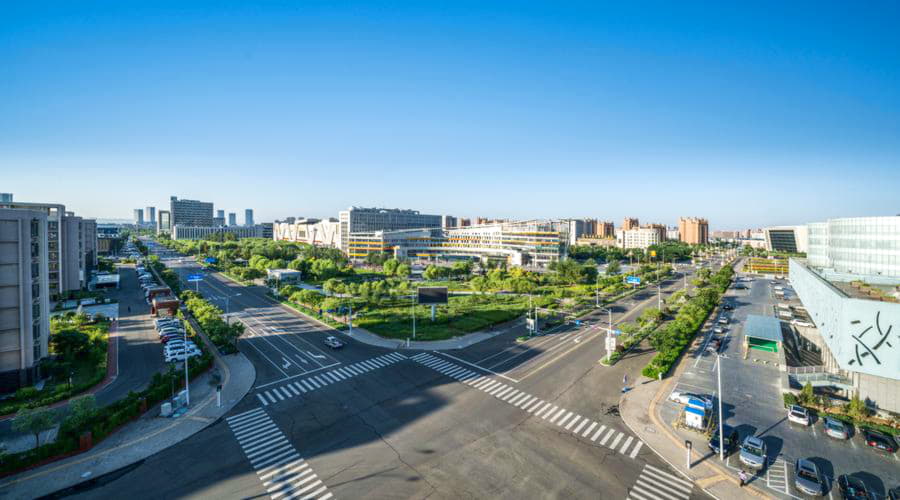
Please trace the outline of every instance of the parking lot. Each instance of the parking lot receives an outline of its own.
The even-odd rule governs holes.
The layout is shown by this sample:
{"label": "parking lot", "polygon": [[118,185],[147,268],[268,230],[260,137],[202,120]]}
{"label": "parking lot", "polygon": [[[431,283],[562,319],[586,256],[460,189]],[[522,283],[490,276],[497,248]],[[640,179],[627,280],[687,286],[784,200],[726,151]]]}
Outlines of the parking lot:
{"label": "parking lot", "polygon": [[[888,489],[900,486],[900,456],[879,451],[867,446],[859,432],[852,432],[848,440],[840,441],[825,435],[822,419],[813,416],[809,427],[789,422],[783,400],[779,356],[775,353],[753,349],[745,360],[741,350],[744,342],[744,324],[749,314],[773,316],[777,297],[774,293],[774,286],[782,286],[790,298],[789,286],[782,281],[773,286],[769,280],[756,279],[744,289],[729,289],[724,302],[734,307],[731,311],[720,310],[711,323],[721,317],[728,317],[727,332],[715,335],[711,326],[691,354],[690,368],[684,372],[675,387],[675,391],[688,391],[717,397],[717,362],[721,363],[723,418],[727,426],[737,429],[741,439],[747,436],[758,436],[767,444],[768,465],[750,480],[780,498],[801,498],[805,496],[794,487],[795,472],[794,464],[797,459],[806,458],[814,462],[826,480],[829,498],[840,498],[840,492],[831,484],[840,474],[849,474],[862,480],[876,498],[884,498]],[[682,405],[668,400],[660,410],[664,421],[672,423],[681,418]],[[696,450],[707,452],[705,440],[697,433],[679,429],[686,439],[694,439]],[[736,475],[742,466],[733,454],[726,462]],[[723,338],[719,357],[710,347],[715,337]],[[709,451],[702,459],[719,460]]]}

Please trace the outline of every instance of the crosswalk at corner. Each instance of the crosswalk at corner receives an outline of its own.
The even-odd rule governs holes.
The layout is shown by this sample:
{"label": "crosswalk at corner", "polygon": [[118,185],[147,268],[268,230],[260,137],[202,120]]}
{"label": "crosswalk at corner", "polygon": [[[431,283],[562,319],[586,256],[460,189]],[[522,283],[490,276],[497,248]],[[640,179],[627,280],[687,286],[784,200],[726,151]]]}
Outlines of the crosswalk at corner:
{"label": "crosswalk at corner", "polygon": [[447,361],[440,357],[427,353],[421,353],[409,358],[412,360],[469,386],[479,390],[519,409],[573,434],[577,438],[588,440],[592,443],[607,447],[632,459],[636,458],[643,446],[643,442],[618,430],[541,399],[480,373]]}
{"label": "crosswalk at corner", "polygon": [[646,464],[636,482],[630,490],[627,499],[632,500],[655,500],[659,499],[682,500],[689,500],[693,487],[692,483],[680,477],[648,464]]}
{"label": "crosswalk at corner", "polygon": [[327,500],[333,496],[304,459],[300,457],[296,450],[287,438],[262,408],[257,408],[225,419],[263,486],[272,500],[310,499]]}

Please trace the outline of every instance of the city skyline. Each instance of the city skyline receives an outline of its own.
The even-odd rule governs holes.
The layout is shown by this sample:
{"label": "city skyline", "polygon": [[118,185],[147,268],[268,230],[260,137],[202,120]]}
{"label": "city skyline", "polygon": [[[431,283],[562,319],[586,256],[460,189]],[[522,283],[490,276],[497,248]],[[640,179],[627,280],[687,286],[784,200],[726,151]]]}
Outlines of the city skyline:
{"label": "city skyline", "polygon": [[[4,42],[0,57],[15,78],[4,79],[4,113],[0,114],[0,163],[5,189],[23,200],[62,200],[86,216],[127,218],[134,202],[159,207],[172,194],[254,209],[259,221],[295,215],[327,217],[351,205],[407,207],[430,213],[495,216],[518,219],[596,216],[616,220],[629,215],[674,225],[682,215],[708,216],[714,229],[794,224],[835,217],[894,215],[900,179],[900,90],[894,5],[847,13],[836,4],[780,7],[779,19],[772,21],[769,8],[743,12],[722,6],[695,8],[658,4],[653,8],[527,5],[514,12],[488,5],[420,6],[275,6],[262,10],[238,4],[214,10],[199,2],[176,12],[164,3],[139,9],[123,6],[41,9],[17,5],[0,24]],[[65,81],[78,92],[59,93],[57,81]],[[96,179],[103,179],[103,196],[95,195]]]}

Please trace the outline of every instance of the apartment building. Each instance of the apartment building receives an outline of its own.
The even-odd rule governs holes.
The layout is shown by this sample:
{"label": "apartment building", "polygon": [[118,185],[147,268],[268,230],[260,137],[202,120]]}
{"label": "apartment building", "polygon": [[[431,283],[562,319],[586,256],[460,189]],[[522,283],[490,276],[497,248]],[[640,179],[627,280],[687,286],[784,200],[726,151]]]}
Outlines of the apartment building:
{"label": "apartment building", "polygon": [[134,224],[138,226],[143,226],[145,221],[144,220],[144,210],[139,208],[133,210],[133,216]]}
{"label": "apartment building", "polygon": [[213,203],[184,199],[180,200],[173,195],[170,199],[170,206],[171,222],[172,226],[178,225],[184,227],[188,226],[209,227],[213,227]]}
{"label": "apartment building", "polygon": [[625,217],[623,221],[622,230],[626,231],[639,228],[639,222],[638,218],[629,218]]}
{"label": "apartment building", "polygon": [[151,226],[155,223],[156,219],[156,208],[147,206],[144,212],[145,220],[145,225]]}
{"label": "apartment building", "polygon": [[619,242],[620,247],[627,249],[633,248],[644,249],[652,245],[658,244],[664,241],[665,231],[661,232],[658,227],[646,226],[632,229],[624,230],[620,232],[621,239]]}
{"label": "apartment building", "polygon": [[707,244],[709,240],[708,220],[694,217],[680,217],[678,226],[680,241],[685,243],[694,245],[701,244]]}
{"label": "apartment building", "polygon": [[245,209],[245,226],[253,226],[254,224],[254,219],[253,210],[251,209]]}
{"label": "apartment building", "polygon": [[615,238],[615,227],[613,221],[598,221],[595,235],[596,237],[605,239],[610,238]]}
{"label": "apartment building", "polygon": [[0,207],[0,392],[6,393],[34,383],[38,377],[37,370],[38,362],[48,355],[50,298],[49,275],[49,250],[48,213],[44,210],[10,209]]}
{"label": "apartment building", "polygon": [[230,226],[237,226],[237,224],[236,213],[232,212],[228,214],[227,225]]}

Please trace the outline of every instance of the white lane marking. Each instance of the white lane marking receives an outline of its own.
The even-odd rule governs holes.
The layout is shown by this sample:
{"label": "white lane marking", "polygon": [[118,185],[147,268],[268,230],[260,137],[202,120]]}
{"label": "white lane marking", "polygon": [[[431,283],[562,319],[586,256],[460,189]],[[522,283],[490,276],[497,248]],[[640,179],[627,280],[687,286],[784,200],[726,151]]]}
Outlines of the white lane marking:
{"label": "white lane marking", "polygon": [[[558,407],[554,404],[551,409],[543,414],[542,419],[546,420],[550,415],[556,411]],[[561,410],[561,412],[563,411],[565,410]]]}
{"label": "white lane marking", "polygon": [[626,454],[627,451],[634,438],[632,436],[628,436],[627,440],[623,443],[622,447],[619,449],[619,453]]}
{"label": "white lane marking", "polygon": [[636,457],[639,451],[643,445],[642,441],[638,440],[636,444],[632,450],[629,456],[633,459]]}
{"label": "white lane marking", "polygon": [[563,414],[568,410],[564,409],[560,409],[552,418],[549,422],[552,424],[553,423]]}
{"label": "white lane marking", "polygon": [[595,420],[585,431],[582,435],[582,437],[587,437],[590,433],[598,424]]}
{"label": "white lane marking", "polygon": [[308,392],[307,391],[307,390],[303,385],[298,382],[292,382],[291,385],[297,389],[298,389],[304,393]]}
{"label": "white lane marking", "polygon": [[323,355],[318,355],[308,351],[305,352],[311,357],[315,359],[326,359],[327,357]]}
{"label": "white lane marking", "polygon": [[606,444],[606,443],[612,436],[616,431],[612,428],[611,427],[609,431],[600,442],[601,446]]}
{"label": "white lane marking", "polygon": [[257,415],[264,414],[264,410],[261,408],[257,408],[238,414],[233,415],[225,419],[229,424],[250,418]]}
{"label": "white lane marking", "polygon": [[283,357],[283,361],[284,361],[282,365],[282,369],[286,369],[292,365],[291,361],[289,360],[285,357]]}
{"label": "white lane marking", "polygon": [[508,386],[506,389],[496,394],[496,396],[498,399],[505,394],[513,390],[513,387],[512,386]]}
{"label": "white lane marking", "polygon": [[277,403],[276,399],[268,392],[270,391],[266,391],[264,394],[271,402],[272,403]]}
{"label": "white lane marking", "polygon": [[[582,418],[581,416],[576,414],[570,422],[566,425],[565,429],[568,430],[577,422]],[[562,423],[559,424],[562,425]]]}
{"label": "white lane marking", "polygon": [[569,411],[558,423],[557,425],[562,426],[573,416],[573,412]]}
{"label": "white lane marking", "polygon": [[580,431],[589,422],[589,418],[583,418],[577,427],[574,428],[572,432],[577,435]]}
{"label": "white lane marking", "polygon": [[492,395],[495,393],[508,387],[504,384],[501,383],[488,393],[491,395]]}
{"label": "white lane marking", "polygon": [[499,398],[503,401],[507,401],[510,397],[515,395],[521,391],[517,390],[514,390],[514,391],[501,398]]}
{"label": "white lane marking", "polygon": [[521,409],[525,410],[525,408],[537,397],[527,394],[525,394],[525,398],[520,400],[515,406],[519,407]]}
{"label": "white lane marking", "polygon": [[516,396],[506,401],[510,404],[514,406],[518,406],[518,402],[524,401],[529,396],[528,394],[523,392],[519,392]]}

